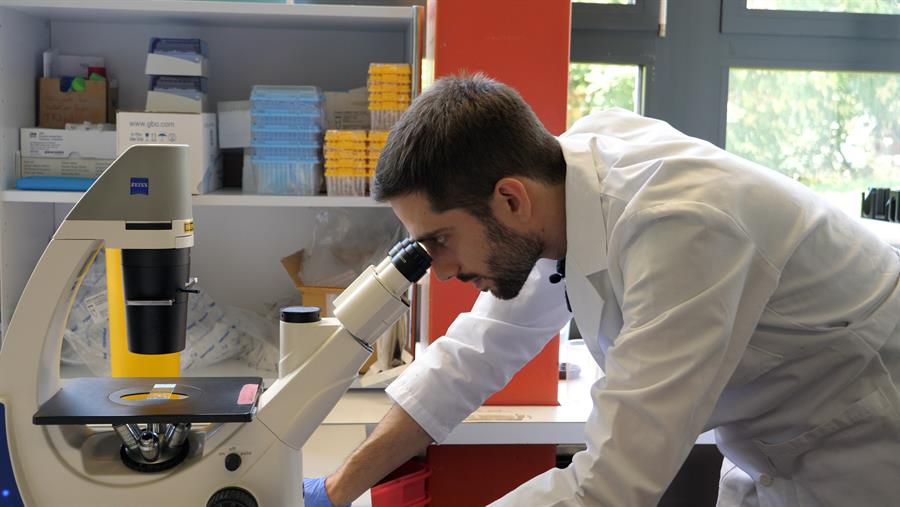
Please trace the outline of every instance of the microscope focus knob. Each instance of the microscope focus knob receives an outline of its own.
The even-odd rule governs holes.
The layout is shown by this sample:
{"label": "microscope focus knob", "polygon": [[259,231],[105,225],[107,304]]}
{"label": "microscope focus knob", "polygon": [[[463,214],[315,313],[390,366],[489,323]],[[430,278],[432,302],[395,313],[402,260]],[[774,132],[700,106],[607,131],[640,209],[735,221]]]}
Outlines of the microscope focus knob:
{"label": "microscope focus knob", "polygon": [[229,487],[217,491],[209,500],[206,507],[259,507],[259,506],[253,495],[244,489],[233,487]]}
{"label": "microscope focus knob", "polygon": [[230,453],[225,458],[225,468],[229,471],[235,471],[241,466],[242,460],[239,454],[234,453]]}

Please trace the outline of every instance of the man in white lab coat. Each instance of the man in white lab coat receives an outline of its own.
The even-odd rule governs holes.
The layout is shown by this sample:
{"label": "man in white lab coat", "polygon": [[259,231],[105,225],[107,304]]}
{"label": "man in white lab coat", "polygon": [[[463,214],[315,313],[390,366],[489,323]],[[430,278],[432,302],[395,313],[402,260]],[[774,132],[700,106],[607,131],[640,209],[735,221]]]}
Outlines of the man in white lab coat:
{"label": "man in white lab coat", "polygon": [[[667,124],[617,109],[584,117],[558,139],[549,134],[514,90],[482,76],[442,79],[418,99],[393,130],[378,165],[374,194],[389,203],[410,234],[430,251],[438,277],[470,281],[483,291],[470,313],[463,314],[386,392],[397,403],[370,437],[332,477],[308,482],[308,506],[346,503],[432,441],[439,442],[544,346],[545,342],[573,315],[590,351],[607,375],[590,390],[595,407],[585,427],[586,450],[577,454],[569,467],[540,474],[496,502],[498,506],[654,506],[703,431],[715,428],[717,443],[724,456],[719,505],[802,506],[883,506],[900,504],[900,253],[794,181],[679,132]],[[552,283],[550,276],[564,269],[562,283]]]}

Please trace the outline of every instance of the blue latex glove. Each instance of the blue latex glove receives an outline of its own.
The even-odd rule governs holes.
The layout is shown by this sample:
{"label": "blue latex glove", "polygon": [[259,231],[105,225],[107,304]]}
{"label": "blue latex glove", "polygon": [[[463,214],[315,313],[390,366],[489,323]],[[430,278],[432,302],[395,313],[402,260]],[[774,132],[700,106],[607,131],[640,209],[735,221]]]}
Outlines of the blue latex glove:
{"label": "blue latex glove", "polygon": [[305,507],[335,507],[330,500],[325,489],[325,477],[318,478],[304,478],[303,486],[304,498],[304,503]]}

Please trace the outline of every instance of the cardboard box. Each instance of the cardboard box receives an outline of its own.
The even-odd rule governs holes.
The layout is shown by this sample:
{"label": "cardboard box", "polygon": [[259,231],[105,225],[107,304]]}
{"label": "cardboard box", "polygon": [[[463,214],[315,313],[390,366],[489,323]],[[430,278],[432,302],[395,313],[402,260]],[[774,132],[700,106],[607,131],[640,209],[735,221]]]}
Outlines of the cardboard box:
{"label": "cardboard box", "polygon": [[116,148],[116,131],[78,130],[35,128],[21,128],[20,133],[20,147],[23,157],[78,158],[114,159],[117,153]]}
{"label": "cardboard box", "polygon": [[120,154],[129,147],[136,144],[186,144],[190,146],[189,153],[191,176],[191,187],[194,194],[205,194],[222,187],[222,175],[217,136],[216,117],[215,113],[165,113],[143,112],[119,112],[117,116],[117,153]]}
{"label": "cardboard box", "polygon": [[224,101],[218,103],[218,127],[220,148],[245,148],[250,146],[251,138],[251,125],[250,100],[246,101]]}
{"label": "cardboard box", "polygon": [[86,78],[89,77],[91,68],[105,68],[105,58],[98,56],[70,55],[60,54],[58,49],[51,49],[43,52],[43,77],[81,76]]}
{"label": "cardboard box", "polygon": [[60,90],[60,78],[39,78],[39,97],[38,101],[39,117],[38,126],[44,128],[64,128],[66,123],[103,123],[107,121],[108,101],[108,83],[104,81],[95,81],[85,80],[85,91],[70,91],[64,92]]}
{"label": "cardboard box", "polygon": [[45,176],[54,176],[88,178],[98,178],[114,160],[94,159],[82,159],[26,157],[19,156],[18,163],[20,170],[20,177]]}

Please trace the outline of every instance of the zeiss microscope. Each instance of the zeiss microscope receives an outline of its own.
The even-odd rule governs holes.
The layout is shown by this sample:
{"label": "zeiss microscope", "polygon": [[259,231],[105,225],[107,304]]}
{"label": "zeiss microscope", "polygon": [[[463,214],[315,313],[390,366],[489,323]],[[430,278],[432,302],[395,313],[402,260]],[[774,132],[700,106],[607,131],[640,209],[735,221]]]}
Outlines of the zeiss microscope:
{"label": "zeiss microscope", "polygon": [[371,344],[410,307],[404,293],[429,269],[431,259],[419,244],[404,240],[377,266],[370,266],[335,301],[334,318],[320,318],[317,308],[292,307],[281,310],[279,377],[265,391],[259,377],[82,378],[61,382],[59,364],[64,329],[77,289],[101,247],[121,248],[129,349],[140,354],[164,354],[184,349],[187,299],[194,290],[189,276],[190,252],[194,240],[186,145],[136,145],[124,152],[76,203],[51,240],[24,289],[0,349],[0,402],[3,406],[14,476],[21,496],[27,507],[303,507],[301,447],[345,392],[372,351]]}

